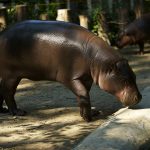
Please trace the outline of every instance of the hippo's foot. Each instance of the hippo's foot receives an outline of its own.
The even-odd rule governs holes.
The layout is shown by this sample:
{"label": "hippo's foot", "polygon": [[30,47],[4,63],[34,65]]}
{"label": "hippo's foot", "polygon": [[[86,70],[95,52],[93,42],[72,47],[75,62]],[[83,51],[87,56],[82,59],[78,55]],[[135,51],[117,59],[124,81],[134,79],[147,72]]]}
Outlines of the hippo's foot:
{"label": "hippo's foot", "polygon": [[0,109],[0,113],[8,113],[10,111],[6,108],[2,107]]}
{"label": "hippo's foot", "polygon": [[140,55],[144,55],[144,52],[140,52]]}
{"label": "hippo's foot", "polygon": [[91,116],[94,117],[99,115],[100,113],[98,110],[94,109],[92,109],[91,112]]}
{"label": "hippo's foot", "polygon": [[137,55],[144,55],[144,52],[143,51],[139,51],[138,53],[137,51]]}
{"label": "hippo's foot", "polygon": [[25,116],[26,115],[26,111],[24,111],[20,109],[15,109],[10,111],[9,111],[11,115],[16,116]]}
{"label": "hippo's foot", "polygon": [[91,109],[89,108],[83,107],[81,108],[80,106],[80,114],[83,119],[87,122],[90,122],[92,119],[91,113]]}

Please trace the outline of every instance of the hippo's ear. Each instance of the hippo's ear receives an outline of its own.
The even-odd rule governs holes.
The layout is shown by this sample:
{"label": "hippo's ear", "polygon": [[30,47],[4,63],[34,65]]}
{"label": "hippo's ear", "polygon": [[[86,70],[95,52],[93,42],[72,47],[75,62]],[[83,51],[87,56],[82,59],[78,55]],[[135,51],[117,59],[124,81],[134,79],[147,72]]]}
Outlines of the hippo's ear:
{"label": "hippo's ear", "polygon": [[124,60],[118,61],[116,64],[117,70],[121,71],[122,73],[122,71],[125,72],[122,70],[126,70],[126,69],[128,65],[128,62],[125,58]]}
{"label": "hippo's ear", "polygon": [[136,79],[136,77],[134,73],[129,65],[127,60],[125,58],[124,60],[118,61],[116,64],[117,71],[125,77],[130,78],[128,79],[133,79],[134,82]]}
{"label": "hippo's ear", "polygon": [[116,63],[117,68],[118,67],[119,67],[123,65],[128,64],[128,60],[124,59],[119,61]]}

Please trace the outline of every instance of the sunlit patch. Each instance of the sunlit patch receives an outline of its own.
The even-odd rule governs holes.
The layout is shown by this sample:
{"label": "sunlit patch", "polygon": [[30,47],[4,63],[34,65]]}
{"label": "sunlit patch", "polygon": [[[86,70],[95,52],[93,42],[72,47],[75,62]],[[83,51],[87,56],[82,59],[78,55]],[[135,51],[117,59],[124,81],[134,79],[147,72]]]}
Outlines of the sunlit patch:
{"label": "sunlit patch", "polygon": [[49,34],[41,33],[37,33],[35,36],[35,38],[41,40],[42,41],[46,41],[52,43],[59,44],[63,44],[62,43],[67,40],[66,39],[63,35],[62,37],[60,33],[59,35],[55,33],[56,34],[52,34],[52,32],[49,36]]}

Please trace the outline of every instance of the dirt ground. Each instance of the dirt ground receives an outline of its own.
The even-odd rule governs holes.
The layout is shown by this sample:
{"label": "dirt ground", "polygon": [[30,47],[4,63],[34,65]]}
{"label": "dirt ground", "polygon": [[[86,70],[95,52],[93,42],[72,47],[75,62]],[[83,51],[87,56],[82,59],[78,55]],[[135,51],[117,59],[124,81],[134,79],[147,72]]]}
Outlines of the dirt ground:
{"label": "dirt ground", "polygon": [[[0,114],[0,149],[19,150],[41,150],[39,149],[47,150],[70,150],[73,148],[86,136],[99,126],[114,112],[121,108],[123,106],[113,96],[101,90],[96,86],[94,84],[90,93],[91,97],[92,106],[97,108],[100,112],[100,115],[95,118],[92,122],[88,123],[83,121],[79,114],[79,109],[77,106],[76,98],[70,91],[60,84],[55,82],[34,82],[27,80],[22,80],[17,90],[16,96],[16,100],[19,108],[27,111],[29,113],[23,117],[14,117],[7,114]],[[132,47],[120,50],[126,58],[128,58],[130,64],[135,72],[137,76],[137,83],[141,92],[146,86],[150,85],[150,47],[147,46],[146,54],[141,56],[142,55],[136,55],[137,47]]]}

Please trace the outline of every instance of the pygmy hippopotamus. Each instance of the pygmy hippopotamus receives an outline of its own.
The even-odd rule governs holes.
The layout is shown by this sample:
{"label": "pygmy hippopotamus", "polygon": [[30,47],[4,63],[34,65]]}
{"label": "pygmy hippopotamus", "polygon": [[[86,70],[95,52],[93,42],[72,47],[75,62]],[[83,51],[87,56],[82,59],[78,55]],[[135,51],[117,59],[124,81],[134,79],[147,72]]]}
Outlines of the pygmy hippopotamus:
{"label": "pygmy hippopotamus", "polygon": [[143,15],[142,17],[135,20],[130,24],[119,34],[117,42],[117,46],[120,48],[122,48],[127,45],[138,44],[140,48],[140,53],[143,54],[144,54],[144,43],[145,41],[150,40],[150,13]]}
{"label": "pygmy hippopotamus", "polygon": [[77,96],[77,100],[80,108],[80,113],[84,120],[91,121],[91,106],[89,92],[93,82],[99,85],[100,88],[114,95],[125,105],[129,106],[137,104],[141,100],[141,96],[137,87],[135,76],[128,63],[117,51],[113,49],[105,42],[100,38],[81,26],[70,23],[55,21],[37,21],[29,20],[17,24],[7,29],[0,34],[0,74],[1,78],[0,91],[0,108],[1,112],[5,111],[2,105],[4,99],[9,111],[13,115],[24,115],[24,111],[17,108],[14,97],[18,84],[22,78],[27,78],[33,80],[47,80],[58,81],[67,87]]}

